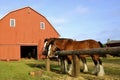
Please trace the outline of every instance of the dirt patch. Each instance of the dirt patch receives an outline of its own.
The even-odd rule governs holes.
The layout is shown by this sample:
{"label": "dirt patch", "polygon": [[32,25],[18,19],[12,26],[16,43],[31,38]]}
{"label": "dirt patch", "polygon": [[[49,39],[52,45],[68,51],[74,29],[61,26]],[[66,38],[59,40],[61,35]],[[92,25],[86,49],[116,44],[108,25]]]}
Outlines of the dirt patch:
{"label": "dirt patch", "polygon": [[31,71],[30,74],[32,76],[42,76],[42,75],[44,71],[42,70],[38,70],[40,71]]}

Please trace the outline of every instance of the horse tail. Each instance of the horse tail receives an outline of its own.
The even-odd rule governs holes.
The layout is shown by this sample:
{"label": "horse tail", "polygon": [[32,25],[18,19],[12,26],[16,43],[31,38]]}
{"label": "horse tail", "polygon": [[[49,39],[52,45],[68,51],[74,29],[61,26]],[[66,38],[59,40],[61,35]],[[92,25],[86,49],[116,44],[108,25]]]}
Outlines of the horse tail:
{"label": "horse tail", "polygon": [[[104,46],[99,40],[98,42],[101,48],[105,47]],[[105,58],[106,56],[107,58],[106,54],[102,54],[104,55],[100,55]]]}

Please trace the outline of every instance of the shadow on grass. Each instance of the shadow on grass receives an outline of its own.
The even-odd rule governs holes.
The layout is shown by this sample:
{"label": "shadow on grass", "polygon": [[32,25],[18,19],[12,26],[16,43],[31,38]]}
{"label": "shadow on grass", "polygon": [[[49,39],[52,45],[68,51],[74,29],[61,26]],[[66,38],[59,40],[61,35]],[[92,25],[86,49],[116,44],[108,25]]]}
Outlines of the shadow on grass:
{"label": "shadow on grass", "polygon": [[28,63],[27,65],[32,68],[39,68],[43,70],[45,70],[45,64],[41,64],[33,63]]}
{"label": "shadow on grass", "polygon": [[[32,68],[38,68],[46,71],[46,64],[44,63],[28,63],[25,65],[27,65]],[[56,64],[50,64],[50,71],[60,74],[61,73],[60,68],[60,66]]]}
{"label": "shadow on grass", "polygon": [[[39,62],[37,62],[33,63],[35,62],[29,63],[25,64],[32,68],[36,68],[46,71],[46,63],[43,61]],[[50,71],[53,72],[57,73],[58,74],[66,74],[62,72],[61,73],[60,65],[58,65],[58,62],[52,61],[50,63]],[[87,74],[91,74],[91,71],[89,72],[84,73],[82,68],[81,70],[80,68],[80,73]]]}
{"label": "shadow on grass", "polygon": [[56,74],[61,74],[60,67],[59,65],[55,65],[51,64],[50,66],[50,70],[53,72],[58,73]]}

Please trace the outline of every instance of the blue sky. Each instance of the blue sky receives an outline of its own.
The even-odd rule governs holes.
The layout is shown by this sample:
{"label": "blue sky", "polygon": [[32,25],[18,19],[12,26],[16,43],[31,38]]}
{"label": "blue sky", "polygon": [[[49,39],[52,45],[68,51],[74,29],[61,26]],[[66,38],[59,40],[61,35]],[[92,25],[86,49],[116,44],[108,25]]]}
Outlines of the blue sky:
{"label": "blue sky", "polygon": [[11,0],[0,0],[0,18],[1,18],[11,11],[22,8],[28,6],[29,6],[41,14],[45,16],[48,20],[60,34],[62,36],[60,37],[65,37],[74,39],[78,40],[93,39],[106,43],[108,38],[112,40],[120,40],[120,0]]}

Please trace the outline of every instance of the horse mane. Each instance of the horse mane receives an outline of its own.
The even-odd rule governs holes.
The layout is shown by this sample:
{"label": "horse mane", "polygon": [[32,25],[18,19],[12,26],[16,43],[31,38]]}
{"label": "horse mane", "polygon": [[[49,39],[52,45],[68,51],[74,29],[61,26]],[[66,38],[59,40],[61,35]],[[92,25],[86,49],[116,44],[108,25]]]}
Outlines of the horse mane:
{"label": "horse mane", "polygon": [[98,42],[101,48],[103,48],[104,47],[102,43],[99,41]]}
{"label": "horse mane", "polygon": [[48,38],[50,39],[61,40],[72,40],[74,39],[66,38]]}
{"label": "horse mane", "polygon": [[[74,42],[81,42],[90,41],[94,41],[96,40],[90,39],[78,41],[68,38],[47,38],[43,41],[46,42],[47,40],[51,40],[50,44],[53,44],[55,40],[67,40],[67,43]],[[103,47],[103,45],[99,40],[98,42],[101,48]]]}
{"label": "horse mane", "polygon": [[46,42],[48,40],[54,40],[52,41],[57,40],[69,40],[73,41],[73,39],[65,38],[47,38],[43,41]]}

